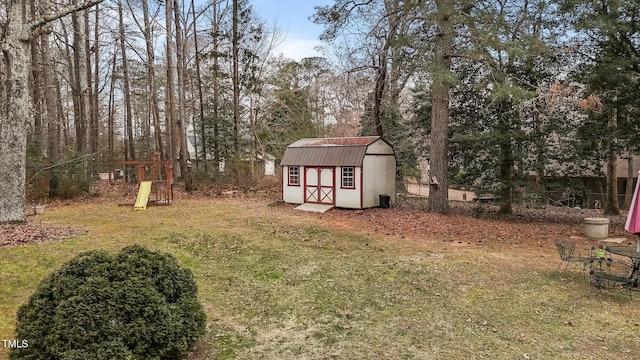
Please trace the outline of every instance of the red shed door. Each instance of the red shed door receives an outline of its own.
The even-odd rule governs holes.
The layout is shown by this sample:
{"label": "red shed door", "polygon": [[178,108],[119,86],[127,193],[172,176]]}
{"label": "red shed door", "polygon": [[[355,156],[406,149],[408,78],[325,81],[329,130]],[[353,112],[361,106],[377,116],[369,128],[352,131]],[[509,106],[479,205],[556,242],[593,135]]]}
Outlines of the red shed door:
{"label": "red shed door", "polygon": [[330,204],[334,204],[335,187],[334,180],[335,178],[334,173],[335,169],[332,167],[305,167],[305,202],[311,203]]}

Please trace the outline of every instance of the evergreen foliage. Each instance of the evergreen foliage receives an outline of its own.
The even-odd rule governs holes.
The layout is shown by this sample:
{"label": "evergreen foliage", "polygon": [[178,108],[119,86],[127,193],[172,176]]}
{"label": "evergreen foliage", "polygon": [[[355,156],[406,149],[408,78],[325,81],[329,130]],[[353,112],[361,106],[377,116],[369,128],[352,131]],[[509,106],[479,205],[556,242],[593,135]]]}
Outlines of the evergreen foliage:
{"label": "evergreen foliage", "polygon": [[127,359],[179,359],[193,346],[198,337],[204,333],[205,315],[198,301],[196,285],[190,270],[180,267],[171,255],[151,251],[140,246],[128,246],[115,255],[102,251],[93,251],[80,254],[43,280],[28,302],[20,307],[17,316],[16,337],[29,340],[29,347],[12,350],[10,359],[102,359],[106,360]]}
{"label": "evergreen foliage", "polygon": [[[416,176],[412,170],[417,168],[417,156],[415,143],[416,139],[411,136],[411,132],[404,119],[398,107],[393,105],[383,104],[380,113],[380,118],[384,133],[384,139],[390,143],[393,147],[396,155],[397,163],[397,171],[399,176]],[[360,136],[375,136],[376,134],[374,117],[372,104],[369,102],[365,109],[361,122]]]}
{"label": "evergreen foliage", "polygon": [[[576,30],[573,41],[580,57],[576,78],[585,85],[583,109],[590,114],[580,131],[584,141],[606,155],[608,179],[617,179],[616,162],[625,149],[629,157],[638,151],[635,144],[640,123],[636,120],[640,90],[637,79],[640,74],[640,43],[638,39],[640,32],[640,6],[637,1],[628,0],[580,1],[567,0],[562,2],[564,12],[569,15]],[[619,214],[617,181],[608,181],[604,206],[604,214],[613,215]],[[627,196],[631,197],[629,188]]]}
{"label": "evergreen foliage", "polygon": [[313,121],[313,105],[314,100],[308,85],[303,76],[303,68],[301,64],[291,60],[280,67],[271,81],[275,87],[275,99],[268,107],[264,116],[265,124],[260,135],[266,145],[268,151],[279,159],[283,156],[286,146],[301,138],[311,138],[319,136],[319,131]]}

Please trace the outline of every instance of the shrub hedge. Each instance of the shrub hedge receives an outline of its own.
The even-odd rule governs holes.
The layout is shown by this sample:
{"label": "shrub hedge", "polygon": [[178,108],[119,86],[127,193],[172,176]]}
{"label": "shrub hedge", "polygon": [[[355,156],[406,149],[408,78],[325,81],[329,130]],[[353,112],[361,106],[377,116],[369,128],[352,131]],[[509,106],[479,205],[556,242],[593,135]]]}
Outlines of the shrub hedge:
{"label": "shrub hedge", "polygon": [[10,354],[10,359],[62,359],[66,360],[87,359],[106,360],[129,359],[178,359],[184,356],[205,331],[205,316],[197,297],[197,289],[191,270],[180,267],[172,255],[157,252],[135,245],[113,254],[102,251],[94,251],[81,254],[71,260],[41,282],[36,291],[19,309],[17,317],[16,337],[28,341],[27,348],[13,349]]}

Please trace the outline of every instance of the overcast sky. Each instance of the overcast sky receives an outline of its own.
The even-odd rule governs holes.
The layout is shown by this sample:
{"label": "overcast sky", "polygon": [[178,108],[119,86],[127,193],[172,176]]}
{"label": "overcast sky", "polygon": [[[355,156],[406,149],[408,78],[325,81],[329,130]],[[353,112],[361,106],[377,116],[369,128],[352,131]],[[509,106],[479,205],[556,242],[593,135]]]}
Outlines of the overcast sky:
{"label": "overcast sky", "polygon": [[298,61],[305,57],[318,56],[322,55],[313,48],[321,43],[318,38],[324,27],[312,23],[309,19],[314,13],[314,6],[328,5],[335,2],[332,0],[250,0],[255,12],[269,24],[275,23],[286,36],[283,42],[275,50],[275,54],[282,53],[287,57]]}

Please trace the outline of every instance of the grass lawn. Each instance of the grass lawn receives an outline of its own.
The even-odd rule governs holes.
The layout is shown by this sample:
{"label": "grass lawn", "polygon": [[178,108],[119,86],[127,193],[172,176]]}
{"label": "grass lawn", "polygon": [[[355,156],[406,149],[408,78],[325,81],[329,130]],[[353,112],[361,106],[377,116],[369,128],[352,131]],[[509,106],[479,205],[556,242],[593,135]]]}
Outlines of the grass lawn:
{"label": "grass lawn", "polygon": [[[272,205],[267,200],[181,200],[169,207],[151,207],[139,213],[115,204],[82,204],[47,209],[40,221],[86,228],[86,235],[39,244],[0,248],[0,339],[12,339],[16,309],[28,298],[42,278],[79,252],[95,249],[117,250],[133,243],[174,254],[181,264],[192,269],[199,285],[199,297],[207,314],[207,333],[196,347],[193,359],[638,359],[640,355],[640,292],[630,299],[626,293],[609,290],[592,293],[578,269],[553,277],[559,259],[551,239],[537,241],[535,245],[501,246],[480,246],[441,241],[438,233],[392,235],[339,225],[327,217],[293,211],[290,206]],[[0,359],[8,358],[8,350],[0,348]]]}

